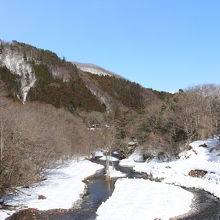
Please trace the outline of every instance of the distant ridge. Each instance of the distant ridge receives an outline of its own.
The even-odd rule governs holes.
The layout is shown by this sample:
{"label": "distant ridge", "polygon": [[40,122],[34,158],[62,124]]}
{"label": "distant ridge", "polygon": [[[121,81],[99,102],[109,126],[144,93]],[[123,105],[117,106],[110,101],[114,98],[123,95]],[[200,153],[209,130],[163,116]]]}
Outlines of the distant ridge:
{"label": "distant ridge", "polygon": [[124,78],[119,75],[113,72],[107,70],[97,65],[87,63],[73,62],[73,64],[75,64],[78,68],[84,72],[88,72],[96,75],[113,76],[117,78]]}

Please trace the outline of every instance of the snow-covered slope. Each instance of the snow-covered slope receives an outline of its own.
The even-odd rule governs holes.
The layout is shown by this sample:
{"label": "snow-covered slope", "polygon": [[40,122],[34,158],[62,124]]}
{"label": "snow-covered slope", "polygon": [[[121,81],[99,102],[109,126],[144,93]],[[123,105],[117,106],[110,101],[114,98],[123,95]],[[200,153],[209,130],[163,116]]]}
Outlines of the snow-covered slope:
{"label": "snow-covered slope", "polygon": [[[153,176],[153,178],[157,178],[161,179],[165,183],[169,183],[182,186],[200,188],[205,190],[220,198],[220,139],[209,139],[205,141],[197,141],[190,144],[192,149],[182,152],[179,159],[173,161],[167,162],[160,161],[155,159],[148,162],[142,163],[136,163],[130,158],[125,160],[121,162],[121,165],[133,166],[133,169],[138,172],[143,172]],[[190,171],[192,173],[200,172],[202,173],[201,177],[190,175]]]}
{"label": "snow-covered slope", "polygon": [[103,68],[93,64],[90,64],[75,62],[72,63],[74,64],[81,70],[85,72],[87,72],[98,75],[102,75],[107,76],[105,75],[109,76],[113,76],[121,78],[120,76],[115,73],[109,71]]}
{"label": "snow-covered slope", "polygon": [[24,103],[26,100],[26,99],[28,92],[30,89],[34,84],[36,80],[36,79],[33,68],[32,67],[29,63],[26,62],[22,54],[12,50],[10,47],[5,47],[5,48],[1,54],[0,55],[0,66],[5,66],[14,74],[16,74],[20,76],[21,77],[20,84],[21,84],[19,89],[20,89],[18,96]]}

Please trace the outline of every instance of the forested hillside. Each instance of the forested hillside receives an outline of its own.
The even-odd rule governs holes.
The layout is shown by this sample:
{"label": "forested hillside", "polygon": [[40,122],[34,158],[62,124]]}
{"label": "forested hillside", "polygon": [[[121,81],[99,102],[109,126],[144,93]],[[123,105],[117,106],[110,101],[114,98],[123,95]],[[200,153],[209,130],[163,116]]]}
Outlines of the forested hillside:
{"label": "forested hillside", "polygon": [[[188,143],[194,140],[212,137],[220,134],[220,87],[215,85],[203,85],[184,90],[180,90],[174,94],[144,88],[140,85],[127,80],[110,72],[96,66],[92,66],[93,72],[84,71],[72,63],[60,58],[53,52],[36,48],[32,46],[14,41],[10,43],[1,41],[0,48],[0,137],[1,141],[0,162],[0,191],[9,191],[19,185],[27,185],[44,178],[46,169],[57,164],[60,159],[66,159],[78,154],[89,154],[96,149],[105,149],[117,150],[124,157],[129,156],[134,150],[136,146],[143,151],[145,158],[159,157],[165,159],[174,158],[183,150],[188,148]],[[136,142],[134,147],[127,146],[130,141]]]}
{"label": "forested hillside", "polygon": [[[0,60],[2,68],[6,69],[3,71],[11,71],[11,73],[20,77],[17,81],[17,88],[12,92],[17,94],[23,101],[39,101],[53,105],[57,107],[63,107],[72,111],[81,110],[105,112],[107,107],[108,111],[114,110],[115,108],[124,106],[128,107],[137,108],[143,107],[144,99],[144,94],[147,93],[140,85],[118,77],[107,75],[95,75],[90,73],[86,83],[83,71],[78,69],[76,65],[58,57],[55,53],[47,50],[43,50],[26,44],[15,41],[8,43],[1,41],[1,49]],[[9,80],[2,76],[2,81],[10,83]]]}

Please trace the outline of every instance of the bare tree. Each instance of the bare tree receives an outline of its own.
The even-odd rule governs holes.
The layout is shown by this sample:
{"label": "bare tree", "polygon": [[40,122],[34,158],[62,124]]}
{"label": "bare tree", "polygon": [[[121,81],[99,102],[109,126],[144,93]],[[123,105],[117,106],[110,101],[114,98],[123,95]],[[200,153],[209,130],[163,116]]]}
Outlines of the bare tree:
{"label": "bare tree", "polygon": [[112,165],[111,163],[112,161],[112,153],[115,142],[115,133],[116,135],[115,127],[113,125],[109,126],[108,125],[104,125],[101,130],[101,137],[103,149],[105,149],[106,161],[106,175],[108,179],[110,175],[110,169],[109,171],[110,165],[110,164],[113,166],[113,162]]}

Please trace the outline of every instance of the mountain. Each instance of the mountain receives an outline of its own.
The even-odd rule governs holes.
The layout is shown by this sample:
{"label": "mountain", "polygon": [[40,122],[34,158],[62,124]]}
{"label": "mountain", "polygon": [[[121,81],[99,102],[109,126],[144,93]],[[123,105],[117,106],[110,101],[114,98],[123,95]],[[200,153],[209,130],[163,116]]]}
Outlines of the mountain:
{"label": "mountain", "polygon": [[147,99],[154,99],[159,97],[155,91],[144,88],[138,84],[129,81],[124,78],[101,67],[91,64],[86,64],[74,62],[68,62],[60,58],[53,52],[36,48],[36,47],[15,41],[8,43],[1,40],[0,49],[0,65],[1,95],[9,94],[19,99],[24,103],[27,101],[39,101],[53,105],[56,107],[63,107],[72,112],[78,109],[89,111],[109,112],[117,108],[128,109],[130,108],[136,110],[142,107]]}
{"label": "mountain", "polygon": [[181,90],[174,94],[147,89],[116,74],[97,66],[89,64],[72,63],[60,58],[53,52],[15,41],[9,43],[1,41],[0,46],[0,137],[1,141],[0,160],[0,194],[21,185],[26,186],[45,178],[43,171],[47,171],[51,166],[59,161],[67,159],[77,154],[89,155],[93,151],[101,148],[119,152],[122,158],[128,157],[136,148],[143,153],[143,160],[155,158],[166,161],[177,157],[181,151],[188,149],[188,143],[196,139],[206,139],[220,133],[220,86],[209,85],[199,86],[185,91]]}
{"label": "mountain", "polygon": [[73,64],[75,64],[78,68],[84,72],[88,72],[92,74],[106,76],[114,76],[118,78],[123,78],[123,77],[117,74],[107,70],[99,66],[92,64],[83,63],[77,62],[73,62]]}

